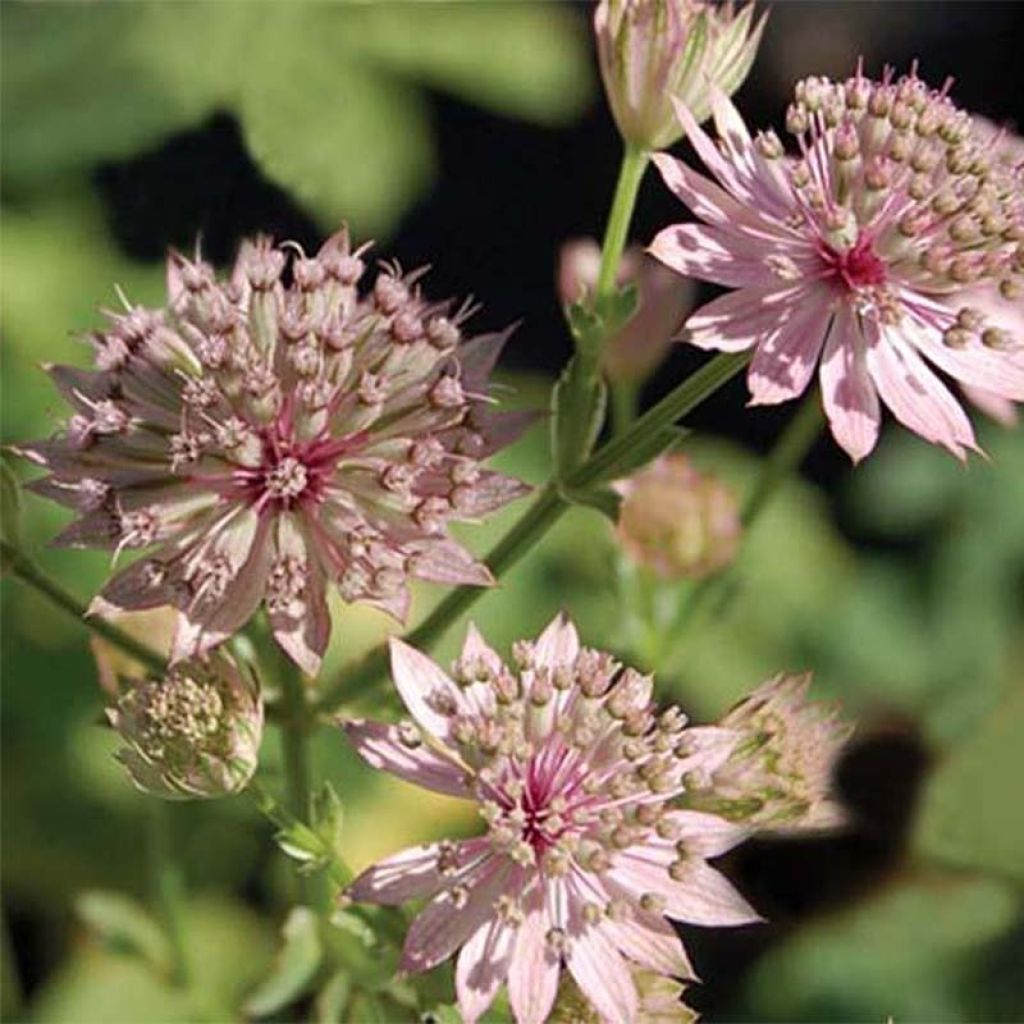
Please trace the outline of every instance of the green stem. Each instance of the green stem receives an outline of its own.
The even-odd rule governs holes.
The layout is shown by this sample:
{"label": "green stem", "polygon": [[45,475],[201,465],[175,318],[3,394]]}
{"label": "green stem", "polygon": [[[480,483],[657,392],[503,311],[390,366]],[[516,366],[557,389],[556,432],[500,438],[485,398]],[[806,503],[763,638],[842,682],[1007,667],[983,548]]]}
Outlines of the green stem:
{"label": "green stem", "polygon": [[[304,684],[300,674],[293,666],[284,665],[280,674],[282,690],[282,717],[280,722],[283,762],[287,805],[295,819],[307,826],[311,820],[311,794],[308,744],[310,719]],[[294,880],[295,898],[301,904],[310,905],[312,896],[310,880],[300,872],[296,872]]]}
{"label": "green stem", "polygon": [[[582,490],[622,474],[629,465],[634,449],[644,445],[689,412],[741,370],[749,359],[749,354],[718,354],[632,424],[629,429],[600,449],[567,478],[567,491]],[[568,503],[553,483],[548,483],[522,517],[490,552],[485,562],[497,580],[535,545],[568,508]],[[316,709],[322,714],[330,713],[348,699],[357,699],[385,679],[388,662],[387,647],[381,646],[372,651],[363,662],[344,674],[321,693]],[[452,591],[405,640],[419,649],[427,649],[472,605],[488,591],[482,588],[463,587]]]}
{"label": "green stem", "polygon": [[147,803],[148,853],[154,898],[171,954],[170,981],[175,987],[184,988],[188,987],[188,966],[185,951],[183,912],[185,890],[184,873],[171,854],[169,805],[158,799],[149,799]]}
{"label": "green stem", "polygon": [[649,158],[648,152],[627,142],[624,152],[603,242],[601,264],[596,289],[596,298],[598,306],[614,292],[617,275],[639,189]]}
{"label": "green stem", "polygon": [[611,412],[611,423],[613,436],[618,436],[625,432],[636,419],[638,409],[639,389],[639,382],[632,380],[623,380],[610,382]]}
{"label": "green stem", "polygon": [[89,615],[87,607],[67,591],[32,559],[7,541],[0,541],[4,566],[9,573],[44,596],[55,606],[76,620],[79,624],[118,647],[123,652],[157,673],[163,674],[166,669],[166,662],[150,648],[98,615]]}

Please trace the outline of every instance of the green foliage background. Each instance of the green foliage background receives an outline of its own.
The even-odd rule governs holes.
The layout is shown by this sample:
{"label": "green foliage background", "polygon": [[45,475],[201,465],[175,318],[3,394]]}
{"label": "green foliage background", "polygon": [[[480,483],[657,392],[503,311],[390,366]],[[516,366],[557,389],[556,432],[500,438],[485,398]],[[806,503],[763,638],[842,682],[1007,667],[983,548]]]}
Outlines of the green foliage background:
{"label": "green foliage background", "polygon": [[[663,685],[698,719],[711,719],[761,679],[781,669],[815,668],[817,694],[841,698],[865,737],[896,728],[922,739],[931,764],[900,862],[874,887],[835,911],[799,921],[753,965],[729,1010],[736,1020],[1014,1020],[1024,1009],[1019,963],[1024,953],[1024,824],[1019,793],[1024,745],[1024,434],[985,428],[981,437],[991,457],[965,467],[897,430],[835,496],[799,482],[785,488],[752,534],[726,600],[662,646],[655,659]],[[83,362],[87,352],[72,332],[98,323],[97,306],[112,302],[115,281],[136,301],[160,303],[163,272],[125,259],[110,237],[88,174],[97,161],[134,155],[221,108],[237,114],[248,150],[264,172],[316,216],[326,232],[344,217],[360,235],[383,237],[432,182],[436,157],[423,86],[445,90],[502,115],[557,127],[571,122],[596,95],[581,18],[559,4],[319,4],[175,3],[3,5],[2,435],[5,443],[50,432],[60,406],[37,364],[44,361]],[[115,767],[85,632],[18,584],[3,584],[3,874],[5,908],[33,945],[15,951],[4,928],[2,1006],[4,1020],[167,1022],[194,1019],[197,1004],[166,988],[150,965],[159,955],[135,917],[148,887],[141,851],[145,805]],[[271,969],[286,891],[286,868],[249,801],[172,808],[190,885],[189,950],[208,1020],[228,1019]],[[607,527],[596,513],[575,509],[472,615],[497,645],[534,632],[560,608],[570,609],[588,640],[631,651],[643,616],[622,574]],[[357,765],[340,737],[324,730],[315,747],[318,775],[330,778],[347,804],[342,849],[356,867],[403,844],[474,826],[450,800],[428,800]],[[95,591],[108,569],[103,554],[47,550],[64,517],[60,510],[27,494],[23,497],[23,542],[68,588],[84,598]],[[395,627],[371,612],[339,607],[326,676]],[[746,489],[757,470],[756,458],[727,442],[701,438],[690,446],[698,459]],[[503,466],[537,482],[547,474],[546,434],[539,428],[501,458]],[[514,508],[466,535],[482,551],[517,514]],[[542,407],[549,381],[518,379],[518,401]],[[320,1020],[332,1020],[342,1000],[337,979],[315,1006]],[[854,547],[835,526],[837,516],[872,543]],[[264,767],[267,786],[278,784],[273,735]],[[40,974],[25,994],[17,966],[30,962]],[[368,994],[359,1019],[389,1019]],[[414,608],[422,616],[440,595],[424,589]]]}

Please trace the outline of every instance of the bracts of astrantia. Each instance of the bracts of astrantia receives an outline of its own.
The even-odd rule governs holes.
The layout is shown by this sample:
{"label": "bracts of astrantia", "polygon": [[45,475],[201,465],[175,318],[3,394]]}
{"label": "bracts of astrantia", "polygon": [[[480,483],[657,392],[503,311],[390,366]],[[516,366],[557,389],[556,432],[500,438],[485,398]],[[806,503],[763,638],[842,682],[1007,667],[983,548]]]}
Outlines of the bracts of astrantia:
{"label": "bracts of astrantia", "polygon": [[316,672],[331,630],[325,594],[332,583],[346,601],[365,601],[402,617],[408,605],[407,582],[414,577],[450,584],[488,585],[490,572],[447,534],[450,520],[476,520],[524,493],[523,483],[484,468],[481,460],[511,440],[529,420],[526,415],[491,411],[487,380],[509,332],[463,337],[472,308],[428,300],[418,284],[424,270],[404,275],[397,266],[382,266],[369,292],[358,289],[365,270],[362,248],[353,252],[343,229],[310,258],[291,242],[276,248],[266,237],[244,243],[229,278],[219,281],[208,263],[173,253],[168,262],[168,303],[163,310],[129,306],[110,315],[110,328],[92,335],[96,369],[50,366],[49,371],[73,411],[63,430],[50,440],[17,449],[51,473],[32,488],[75,509],[79,516],[56,540],[63,545],[149,550],[106,585],[96,605],[132,610],[172,604],[180,613],[172,659],[204,652],[232,634],[263,605],[278,642],[305,671]]}
{"label": "bracts of astrantia", "polygon": [[392,676],[412,719],[396,725],[354,720],[344,726],[365,761],[426,788],[475,802],[488,828],[484,836],[408,849],[369,868],[347,890],[352,899],[392,905],[423,897],[429,901],[407,933],[401,968],[410,971],[428,970],[459,951],[455,974],[460,1011],[468,1024],[478,1020],[505,984],[517,1024],[540,1024],[549,1017],[564,967],[603,1020],[627,1022],[640,1020],[635,971],[652,971],[665,977],[693,978],[692,970],[668,918],[703,925],[737,925],[758,920],[758,915],[708,860],[722,854],[750,833],[746,827],[718,816],[674,806],[692,778],[708,779],[725,763],[741,734],[725,728],[689,728],[677,707],[658,712],[652,701],[652,678],[621,667],[609,654],[581,647],[574,627],[559,617],[535,642],[517,643],[508,666],[472,627],[451,676],[401,641],[392,641]]}
{"label": "bracts of astrantia", "polygon": [[802,394],[818,366],[823,400],[834,437],[856,461],[876,445],[883,403],[903,425],[961,457],[977,443],[964,409],[932,368],[1004,402],[1024,400],[1024,339],[1013,334],[1013,325],[972,304],[979,287],[997,288],[1008,301],[1020,303],[1024,283],[1024,163],[993,158],[993,146],[980,143],[970,117],[914,75],[872,81],[859,72],[843,83],[812,77],[799,83],[786,120],[799,152],[789,157],[773,131],[752,138],[733,104],[720,93],[714,99],[717,146],[682,105],[677,110],[689,138],[717,184],[663,153],[655,158],[665,181],[702,221],[669,227],[656,237],[650,251],[680,273],[737,289],[699,309],[687,322],[686,339],[705,348],[754,352],[748,379],[754,405],[784,401]]}

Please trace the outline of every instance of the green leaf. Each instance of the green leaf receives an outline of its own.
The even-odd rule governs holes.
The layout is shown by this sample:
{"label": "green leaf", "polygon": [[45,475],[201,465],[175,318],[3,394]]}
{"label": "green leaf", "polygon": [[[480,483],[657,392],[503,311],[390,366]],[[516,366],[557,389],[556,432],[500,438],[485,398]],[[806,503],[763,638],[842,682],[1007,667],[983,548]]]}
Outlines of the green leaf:
{"label": "green leaf", "polygon": [[245,1002],[244,1009],[247,1014],[263,1016],[275,1013],[307,992],[324,958],[316,913],[306,907],[296,907],[290,913],[282,929],[284,943],[268,975]]}
{"label": "green leaf", "polygon": [[343,834],[344,812],[342,803],[330,782],[324,782],[320,790],[313,797],[313,817],[314,827],[333,854],[340,855]]}
{"label": "green leaf", "polygon": [[585,489],[562,488],[562,495],[574,504],[581,505],[592,508],[600,512],[613,524],[617,523],[622,499],[616,492],[609,488],[598,487]]}
{"label": "green leaf", "polygon": [[356,938],[364,948],[371,949],[378,945],[377,937],[372,927],[361,916],[345,909],[334,911],[330,918],[331,925]]}
{"label": "green leaf", "polygon": [[438,1005],[423,1013],[420,1018],[421,1024],[461,1024],[462,1018],[457,1008],[452,1005]]}
{"label": "green leaf", "polygon": [[552,392],[552,446],[556,479],[563,482],[568,475],[591,451],[602,426],[607,402],[607,388],[595,365],[577,354],[571,359]]}
{"label": "green leaf", "polygon": [[595,311],[600,323],[604,338],[609,338],[623,328],[634,315],[637,309],[639,300],[639,294],[636,284],[628,283],[597,303]]}
{"label": "green leaf", "polygon": [[920,852],[945,862],[1024,880],[1024,820],[1019,812],[1021,780],[1024,775],[1024,692],[1019,691],[948,754],[929,779],[913,834],[913,844]]}
{"label": "green leaf", "polygon": [[350,976],[345,972],[336,972],[327,982],[318,995],[315,1001],[315,1021],[319,1024],[342,1024],[345,1008],[351,994],[352,985]]}
{"label": "green leaf", "polygon": [[[21,518],[21,499],[19,483],[6,458],[0,456],[0,539],[16,547],[20,546],[21,536],[20,522]],[[5,574],[8,567],[4,558],[0,555],[0,576]]]}
{"label": "green leaf", "polygon": [[618,463],[613,474],[600,475],[595,482],[609,482],[615,479],[623,479],[645,466],[662,453],[681,444],[692,433],[687,429],[673,426],[644,438],[632,447],[627,458]]}
{"label": "green leaf", "polygon": [[118,893],[97,890],[83,893],[76,901],[76,911],[83,921],[112,952],[139,958],[161,973],[170,970],[171,954],[165,935],[159,924],[142,905],[133,899]]}

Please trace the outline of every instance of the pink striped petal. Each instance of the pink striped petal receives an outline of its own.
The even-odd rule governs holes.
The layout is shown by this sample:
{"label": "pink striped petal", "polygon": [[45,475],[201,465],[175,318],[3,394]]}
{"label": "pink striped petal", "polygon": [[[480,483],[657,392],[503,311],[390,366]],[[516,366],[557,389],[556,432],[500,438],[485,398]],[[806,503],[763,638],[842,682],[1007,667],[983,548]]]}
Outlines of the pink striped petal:
{"label": "pink striped petal", "polygon": [[680,224],[664,229],[656,235],[648,250],[656,258],[681,275],[732,287],[777,284],[778,279],[765,262],[765,251],[755,254],[740,246],[735,237],[722,230],[699,224]]}
{"label": "pink striped petal", "polygon": [[601,926],[585,926],[579,934],[571,934],[566,957],[567,965],[581,991],[601,1016],[602,1020],[624,1024],[635,1021],[638,1009],[638,997],[629,969],[612,941]]}
{"label": "pink striped petal", "polygon": [[763,342],[775,332],[782,330],[795,311],[811,292],[807,285],[755,286],[743,288],[715,299],[698,309],[686,322],[682,336],[684,340],[706,349],[730,352],[740,352]]}
{"label": "pink striped petal", "polygon": [[479,928],[461,950],[456,966],[455,981],[458,1004],[465,1024],[475,1024],[491,1005],[507,975],[516,941],[516,930],[501,919],[497,918]]}
{"label": "pink striped petal", "polygon": [[466,711],[463,695],[457,686],[432,660],[399,639],[391,638],[390,645],[392,678],[407,709],[420,726],[434,737],[443,742],[450,737],[452,725],[452,716],[441,712],[446,705],[459,711]]}
{"label": "pink striped petal", "polygon": [[710,926],[728,926],[745,924],[762,920],[759,916],[727,880],[718,872],[695,857],[688,861],[688,873],[685,882],[677,882],[669,876],[666,866],[625,851],[615,859],[607,876],[607,881],[622,888],[636,900],[651,891],[666,899],[665,915],[684,922]]}
{"label": "pink striped petal", "polygon": [[358,754],[373,768],[386,771],[407,781],[439,793],[465,799],[473,799],[473,793],[467,783],[466,771],[422,743],[412,749],[401,741],[400,727],[366,720],[351,720],[343,723],[346,734]]}
{"label": "pink striped petal", "polygon": [[458,882],[468,896],[468,901],[463,904],[455,899],[449,890],[439,893],[415,919],[407,932],[399,969],[413,974],[429,970],[448,958],[482,926],[494,917],[493,905],[506,889],[510,872],[508,864],[493,858],[488,858],[484,865]]}
{"label": "pink striped petal", "polygon": [[877,392],[867,371],[863,337],[846,305],[837,309],[827,336],[820,371],[822,398],[834,438],[857,463],[874,448],[879,433],[880,411]]}
{"label": "pink striped petal", "polygon": [[[432,843],[406,849],[376,863],[359,875],[346,889],[346,894],[356,901],[387,905],[399,905],[413,899],[421,899],[433,896],[441,888],[451,882],[452,875],[442,876],[438,869],[441,843]],[[484,838],[453,844],[446,854],[457,870],[464,870],[489,852],[489,844]]]}
{"label": "pink striped petal", "polygon": [[959,403],[911,347],[900,340],[898,329],[891,329],[873,338],[867,352],[867,366],[881,399],[899,421],[928,441],[945,447],[960,459],[966,458],[966,448],[977,448],[971,424]]}
{"label": "pink striped petal", "polygon": [[962,390],[967,399],[986,415],[1007,428],[1017,424],[1019,419],[1018,412],[1013,402],[994,392],[964,384]]}
{"label": "pink striped petal", "polygon": [[809,383],[822,350],[831,314],[828,294],[823,290],[808,295],[806,308],[802,308],[787,326],[769,337],[757,348],[748,373],[748,385],[751,395],[751,405],[775,404],[795,398],[804,393]]}
{"label": "pink striped petal", "polygon": [[508,974],[508,990],[509,1002],[517,1024],[545,1024],[557,994],[560,970],[559,958],[552,953],[546,938],[550,926],[544,904],[544,893],[540,884],[536,883],[524,900],[523,908],[525,916],[517,931],[515,948]]}
{"label": "pink striped petal", "polygon": [[621,953],[641,966],[664,975],[690,979],[697,978],[680,939],[673,928],[662,919],[638,910],[635,919],[618,922],[610,920],[603,922],[602,928]]}

